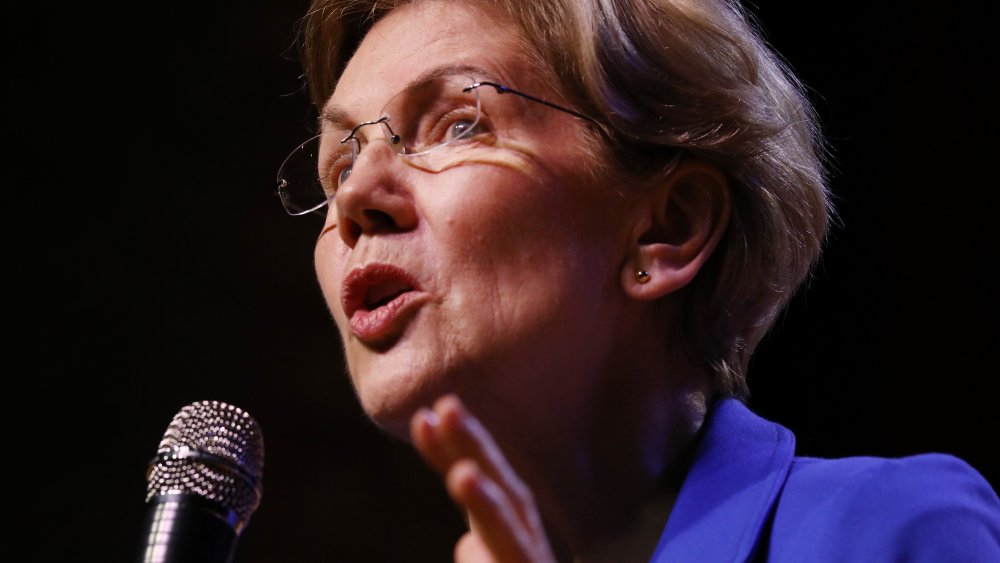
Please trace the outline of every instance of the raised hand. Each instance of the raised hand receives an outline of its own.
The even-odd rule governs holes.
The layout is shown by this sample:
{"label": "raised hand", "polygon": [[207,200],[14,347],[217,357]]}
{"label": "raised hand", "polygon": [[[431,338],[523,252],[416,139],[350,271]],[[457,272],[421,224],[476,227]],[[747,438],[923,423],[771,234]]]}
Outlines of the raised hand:
{"label": "raised hand", "polygon": [[532,493],[512,469],[498,446],[484,426],[467,411],[456,396],[448,395],[435,402],[433,409],[421,408],[411,419],[411,435],[416,448],[430,465],[441,474],[450,496],[468,514],[470,529],[458,542],[455,549],[455,563],[555,563],[555,558],[548,542]]}

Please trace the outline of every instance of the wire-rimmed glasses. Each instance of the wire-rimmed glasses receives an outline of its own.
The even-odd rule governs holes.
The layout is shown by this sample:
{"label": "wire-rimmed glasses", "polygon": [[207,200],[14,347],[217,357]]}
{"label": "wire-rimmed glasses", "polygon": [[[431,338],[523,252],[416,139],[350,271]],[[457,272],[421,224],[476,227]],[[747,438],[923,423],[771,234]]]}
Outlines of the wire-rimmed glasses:
{"label": "wire-rimmed glasses", "polygon": [[303,215],[312,212],[325,213],[325,208],[340,186],[349,180],[355,163],[364,147],[377,138],[373,133],[381,130],[382,140],[410,165],[431,172],[438,172],[475,158],[476,152],[484,149],[483,143],[476,143],[478,136],[487,134],[487,127],[483,120],[482,100],[480,90],[484,86],[498,94],[510,93],[592,122],[591,118],[577,112],[493,82],[478,81],[464,72],[438,76],[413,84],[392,98],[374,120],[362,122],[350,129],[330,127],[295,148],[281,165],[277,177],[277,192],[286,211],[292,215]]}

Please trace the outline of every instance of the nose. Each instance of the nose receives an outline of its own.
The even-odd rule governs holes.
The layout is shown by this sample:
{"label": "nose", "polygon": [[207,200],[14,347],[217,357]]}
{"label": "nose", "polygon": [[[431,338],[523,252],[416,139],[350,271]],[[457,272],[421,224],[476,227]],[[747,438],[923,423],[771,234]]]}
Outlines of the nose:
{"label": "nose", "polygon": [[337,215],[339,235],[346,245],[353,248],[363,236],[404,232],[416,227],[417,215],[404,166],[396,152],[390,146],[389,139],[377,138],[367,143],[355,159],[350,177],[338,190],[333,200]]}

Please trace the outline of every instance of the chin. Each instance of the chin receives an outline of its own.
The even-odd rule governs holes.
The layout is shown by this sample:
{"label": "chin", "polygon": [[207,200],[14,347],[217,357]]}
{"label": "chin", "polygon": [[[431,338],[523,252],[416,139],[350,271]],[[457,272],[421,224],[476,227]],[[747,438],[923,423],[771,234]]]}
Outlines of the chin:
{"label": "chin", "polygon": [[418,376],[408,373],[385,377],[370,377],[366,375],[355,379],[355,389],[362,407],[366,414],[377,426],[396,437],[405,441],[410,442],[409,426],[411,418],[420,407],[429,406],[440,396],[446,392],[437,385],[432,386]]}
{"label": "chin", "polygon": [[373,403],[362,401],[362,406],[367,415],[379,428],[397,438],[407,442],[410,442],[409,421],[413,414],[420,405],[419,404],[411,406],[408,402],[397,402],[393,403],[383,402]]}

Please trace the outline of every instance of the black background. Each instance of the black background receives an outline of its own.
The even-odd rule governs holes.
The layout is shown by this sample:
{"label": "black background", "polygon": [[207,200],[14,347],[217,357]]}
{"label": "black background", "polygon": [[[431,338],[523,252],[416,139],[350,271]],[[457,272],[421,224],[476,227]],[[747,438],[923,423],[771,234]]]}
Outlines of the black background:
{"label": "black background", "polygon": [[[436,479],[409,449],[385,436],[364,418],[342,371],[339,340],[314,280],[310,254],[318,223],[285,215],[273,193],[273,175],[288,151],[308,134],[312,118],[293,41],[305,1],[228,1],[122,5],[56,2],[5,10],[5,282],[8,514],[15,517],[28,560],[131,561],[139,543],[145,467],[171,418],[182,406],[200,399],[224,400],[248,410],[263,427],[266,445],[263,501],[238,545],[236,563],[291,561],[447,561],[463,523]],[[767,36],[809,86],[837,155],[832,185],[843,220],[807,293],[799,295],[760,349],[751,367],[752,408],[796,431],[800,453],[815,455],[900,455],[936,450],[964,457],[996,487],[1000,477],[996,448],[995,250],[993,105],[978,69],[995,67],[970,24],[931,12],[877,13],[858,1],[752,6]]]}

